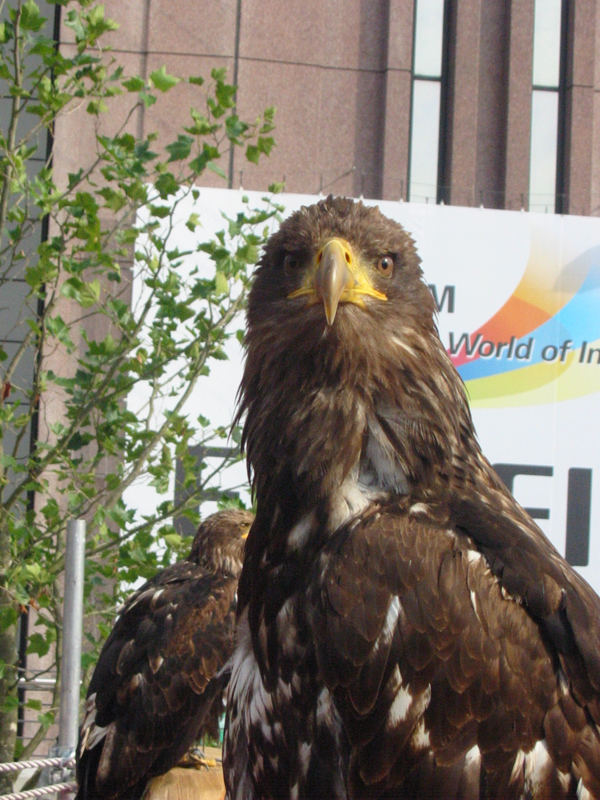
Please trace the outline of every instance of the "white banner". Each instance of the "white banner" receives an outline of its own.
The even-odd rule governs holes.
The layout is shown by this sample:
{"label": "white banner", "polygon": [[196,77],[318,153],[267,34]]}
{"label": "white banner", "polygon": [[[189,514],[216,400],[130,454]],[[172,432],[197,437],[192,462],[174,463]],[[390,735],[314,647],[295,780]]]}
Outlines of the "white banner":
{"label": "white banner", "polygon": [[[385,215],[399,221],[415,239],[425,275],[437,302],[440,335],[467,387],[478,435],[484,450],[520,502],[531,513],[554,544],[600,593],[600,418],[600,219],[368,200],[367,204],[378,204]],[[230,424],[244,359],[238,343],[231,339],[228,350],[230,361],[215,364],[208,379],[188,405],[192,414],[202,413],[218,424]],[[184,220],[193,209],[203,223],[202,237],[223,227],[222,212],[233,218],[241,206],[243,193],[257,207],[264,193],[201,189],[197,200],[188,199],[179,213]],[[320,199],[313,196],[284,194],[275,198],[290,212]],[[182,223],[175,231],[175,243],[183,250],[189,247],[189,232]]]}

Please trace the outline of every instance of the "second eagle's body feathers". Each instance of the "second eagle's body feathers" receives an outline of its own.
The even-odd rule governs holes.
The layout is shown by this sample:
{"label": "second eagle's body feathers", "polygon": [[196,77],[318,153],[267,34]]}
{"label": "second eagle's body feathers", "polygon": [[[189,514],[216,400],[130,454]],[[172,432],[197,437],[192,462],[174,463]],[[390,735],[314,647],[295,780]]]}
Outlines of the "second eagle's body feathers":
{"label": "second eagle's body feathers", "polygon": [[242,564],[244,541],[252,520],[250,512],[232,509],[212,514],[200,525],[188,558],[164,569],[133,593],[123,607],[100,654],[88,688],[77,753],[78,800],[134,800],[141,797],[149,778],[166,772],[178,762],[196,739],[208,734],[215,738],[219,736],[218,721],[223,712],[222,697],[228,676],[225,665],[233,649],[237,583]]}

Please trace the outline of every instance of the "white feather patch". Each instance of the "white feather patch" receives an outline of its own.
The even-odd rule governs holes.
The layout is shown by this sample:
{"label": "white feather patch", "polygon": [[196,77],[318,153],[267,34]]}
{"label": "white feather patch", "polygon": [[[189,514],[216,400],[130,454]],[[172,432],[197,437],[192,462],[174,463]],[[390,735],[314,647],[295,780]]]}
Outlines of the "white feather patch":
{"label": "white feather patch", "polygon": [[393,637],[397,625],[400,612],[400,601],[398,596],[394,595],[387,610],[386,617],[380,634],[375,643],[374,648],[377,652],[379,648],[387,646]]}
{"label": "white feather patch", "polygon": [[332,702],[331,696],[329,690],[323,687],[317,699],[316,720],[318,725],[325,725],[326,727],[330,727],[336,714]]}
{"label": "white feather patch", "polygon": [[247,621],[247,614],[241,619],[238,629],[238,642],[232,658],[232,670],[229,689],[230,697],[234,696],[239,709],[249,715],[244,719],[246,731],[252,722],[258,722],[265,719],[266,711],[271,709],[270,697],[264,688],[252,647],[250,633]]}
{"label": "white feather patch", "polygon": [[388,712],[388,718],[387,723],[389,727],[394,727],[405,720],[409,710],[413,704],[414,700],[412,692],[407,687],[401,687],[396,694]]}
{"label": "white feather patch", "polygon": [[409,510],[409,514],[413,516],[428,515],[430,512],[429,506],[425,503],[421,502],[417,502],[412,505]]}
{"label": "white feather patch", "polygon": [[481,760],[481,753],[479,747],[475,745],[469,749],[465,755],[465,766],[469,768],[474,765],[480,766]]}
{"label": "white feather patch", "polygon": [[399,348],[410,354],[413,358],[417,358],[416,352],[403,340],[397,336],[391,336],[389,341],[394,345]]}
{"label": "white feather patch", "polygon": [[473,564],[481,562],[483,560],[483,556],[479,551],[471,549],[466,550],[466,555],[468,564]]}
{"label": "white feather patch", "polygon": [[[235,763],[235,775],[237,784],[229,800],[251,800],[246,795],[246,788],[251,785],[250,770],[247,745],[238,746],[238,742],[249,743],[251,727],[259,727],[263,735],[268,735],[271,742],[272,731],[268,724],[272,714],[272,706],[271,699],[264,687],[253,651],[246,610],[240,620],[237,633],[237,643],[231,661],[232,669],[227,702],[230,713],[224,745],[224,751],[228,759]],[[262,754],[256,753],[252,771],[257,779],[263,770]]]}
{"label": "white feather patch", "polygon": [[413,733],[412,740],[413,747],[418,750],[429,748],[431,743],[429,733],[425,726],[425,722],[423,718],[421,718]]}
{"label": "white feather patch", "polygon": [[481,754],[479,746],[475,745],[465,753],[464,768],[464,772],[465,776],[469,776],[472,781],[475,785],[479,783],[481,768]]}
{"label": "white feather patch", "polygon": [[288,535],[287,540],[287,545],[289,550],[294,551],[301,550],[307,542],[314,523],[314,512],[311,512],[300,519],[300,521],[293,526]]}
{"label": "white feather patch", "polygon": [[581,779],[580,779],[577,786],[577,796],[578,800],[594,800],[594,797],[584,785]]}
{"label": "white feather patch", "polygon": [[341,526],[362,512],[371,503],[371,494],[358,482],[357,475],[357,469],[353,469],[343,482],[339,488],[331,498],[329,520],[329,528],[331,532],[335,531]]}
{"label": "white feather patch", "polygon": [[86,700],[83,720],[81,724],[81,732],[79,746],[79,754],[82,755],[87,750],[91,750],[101,742],[107,734],[108,726],[103,727],[96,725],[95,721],[96,717],[96,694],[94,691]]}
{"label": "white feather patch", "polygon": [[312,745],[308,742],[301,742],[299,746],[298,751],[299,762],[302,769],[304,775],[306,775],[310,764],[310,760],[312,751]]}
{"label": "white feather patch", "polygon": [[394,699],[387,714],[386,725],[386,729],[392,729],[406,720],[409,713],[416,719],[420,720],[415,729],[414,735],[419,735],[425,736],[426,732],[424,726],[420,735],[418,730],[423,715],[430,702],[431,694],[431,687],[429,686],[422,692],[418,695],[414,695],[407,686],[400,685],[396,692]]}
{"label": "white feather patch", "polygon": [[470,599],[471,605],[476,616],[481,623],[481,620],[478,609],[478,605],[476,593],[472,590],[470,590]]}
{"label": "white feather patch", "polygon": [[538,784],[545,784],[550,772],[554,771],[555,767],[553,760],[548,750],[547,744],[545,740],[538,740],[532,750],[525,754],[523,767],[524,771],[524,787],[525,791],[534,795],[539,794]]}

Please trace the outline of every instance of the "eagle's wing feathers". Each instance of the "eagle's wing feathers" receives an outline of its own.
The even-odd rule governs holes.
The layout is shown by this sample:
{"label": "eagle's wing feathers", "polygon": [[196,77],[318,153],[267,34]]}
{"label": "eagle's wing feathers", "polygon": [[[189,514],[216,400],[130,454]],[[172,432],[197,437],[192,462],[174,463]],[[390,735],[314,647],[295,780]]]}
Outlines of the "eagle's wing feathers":
{"label": "eagle's wing feathers", "polygon": [[520,796],[525,782],[540,747],[550,754],[544,779],[547,791],[573,769],[575,782],[585,771],[588,783],[600,792],[600,767],[597,744],[591,748],[588,740],[599,738],[588,709],[561,691],[553,672],[557,652],[539,636],[537,624],[520,601],[506,591],[472,541],[466,534],[395,511],[370,516],[367,520],[337,534],[323,550],[313,577],[310,596],[318,662],[349,736],[352,791],[359,797],[376,785],[380,791],[398,784],[431,786],[434,764],[445,768],[443,779],[459,786],[472,784],[475,774],[493,776],[494,784],[503,786],[505,797]]}
{"label": "eagle's wing feathers", "polygon": [[479,498],[466,495],[456,505],[455,513],[460,523],[477,542],[492,571],[506,591],[521,601],[529,613],[537,622],[559,655],[560,661],[572,687],[582,702],[587,703],[595,721],[600,724],[600,708],[595,697],[600,689],[600,600],[584,579],[567,564],[537,527],[512,500],[512,514],[498,515],[498,510],[485,506]]}
{"label": "eagle's wing feathers", "polygon": [[[530,518],[515,502],[484,456],[479,451],[475,465],[468,449],[454,448],[451,457],[443,450],[449,443],[437,439],[435,425],[425,426],[422,420],[408,418],[401,408],[386,405],[378,410],[378,420],[384,429],[391,448],[396,452],[402,451],[401,442],[408,436],[423,446],[424,457],[433,464],[438,456],[447,459],[456,480],[461,481],[460,492],[449,491],[446,497],[437,495],[447,514],[474,539],[493,572],[507,592],[521,601],[558,651],[574,689],[585,702],[589,702],[596,722],[600,722],[595,696],[600,690],[600,626],[596,623],[600,616],[600,603],[596,594],[581,576],[569,566]],[[474,467],[485,473],[490,488],[483,495],[481,483],[470,477],[476,474]],[[417,437],[407,433],[412,426],[423,426]],[[459,429],[457,436],[465,433]]]}
{"label": "eagle's wing feathers", "polygon": [[[96,772],[96,786],[110,796],[130,784],[132,775],[142,775],[151,768],[152,774],[159,774],[181,758],[207,721],[215,698],[224,688],[227,676],[217,679],[217,674],[233,648],[234,600],[237,582],[233,577],[212,575],[199,565],[180,563],[169,568],[161,577],[146,584],[124,607],[106,645],[89,687],[89,695],[96,709],[94,725],[100,728],[115,723],[115,730],[104,744]],[[211,732],[214,736],[215,721],[211,719]]]}
{"label": "eagle's wing feathers", "polygon": [[[205,625],[219,639],[226,616],[230,614],[236,583],[221,576],[216,577],[208,574],[204,568],[189,563],[179,570],[181,563],[169,568],[167,579],[150,582],[122,610],[108,640],[89,687],[90,692],[96,691],[98,712],[106,708],[114,712],[130,691],[141,691],[144,696],[148,693],[146,687],[155,683],[164,690],[175,666],[186,667],[191,671],[181,673],[181,679],[201,691],[216,672],[216,665],[209,660],[196,658],[196,651],[202,648],[202,633]],[[142,684],[130,683],[137,674],[144,677]],[[147,707],[145,713],[151,718],[152,708]],[[98,721],[103,724],[101,716]]]}

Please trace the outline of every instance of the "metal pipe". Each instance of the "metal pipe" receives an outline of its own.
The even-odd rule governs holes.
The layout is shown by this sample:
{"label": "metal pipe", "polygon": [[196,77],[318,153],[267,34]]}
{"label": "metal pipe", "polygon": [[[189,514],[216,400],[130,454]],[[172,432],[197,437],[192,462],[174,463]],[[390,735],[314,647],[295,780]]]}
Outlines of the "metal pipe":
{"label": "metal pipe", "polygon": [[78,732],[79,700],[81,673],[82,631],[83,619],[83,596],[86,525],[85,520],[69,520],[67,527],[66,553],[64,585],[63,628],[59,728],[58,747],[61,755],[76,748]]}

